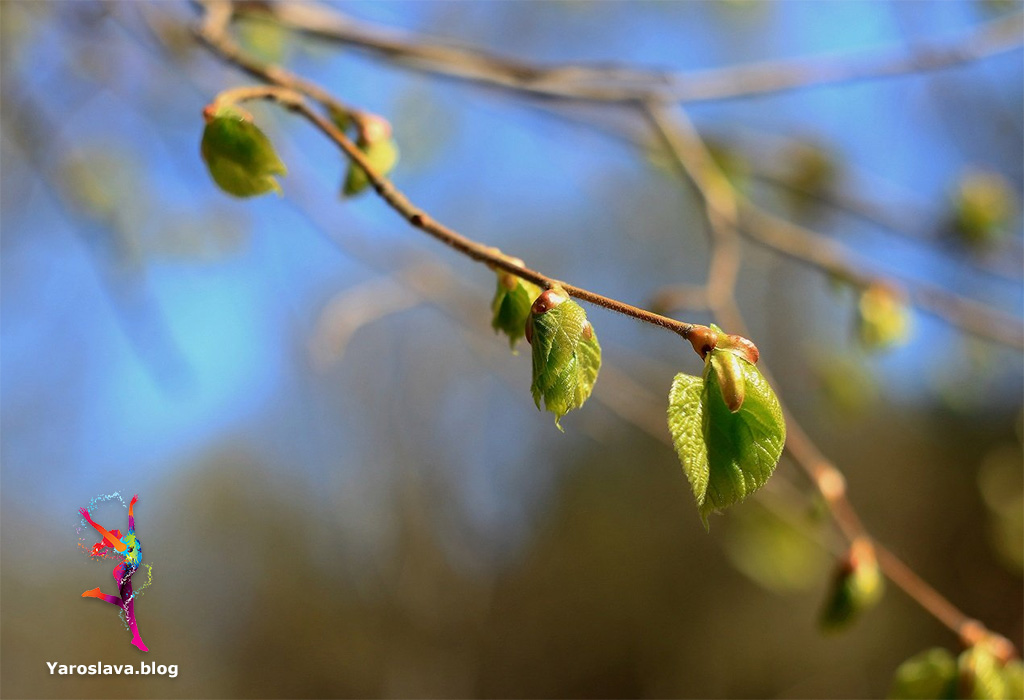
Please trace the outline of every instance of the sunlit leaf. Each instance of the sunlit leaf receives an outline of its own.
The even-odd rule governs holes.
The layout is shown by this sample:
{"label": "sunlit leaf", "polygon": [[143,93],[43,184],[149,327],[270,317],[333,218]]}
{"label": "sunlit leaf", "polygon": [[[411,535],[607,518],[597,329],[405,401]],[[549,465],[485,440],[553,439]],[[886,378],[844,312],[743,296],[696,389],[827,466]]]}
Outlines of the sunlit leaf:
{"label": "sunlit leaf", "polygon": [[970,171],[962,177],[952,197],[952,227],[954,232],[965,244],[979,249],[990,248],[1004,239],[1010,232],[1010,226],[1017,204],[1013,190],[1004,177],[996,173],[976,171]]}
{"label": "sunlit leaf", "polygon": [[752,499],[730,511],[724,545],[726,553],[734,567],[764,588],[781,593],[807,590],[816,585],[826,571],[830,558],[815,539],[819,529],[815,514],[775,501],[770,509],[756,500]]}
{"label": "sunlit leaf", "polygon": [[[693,490],[700,514],[706,526],[709,513],[741,501],[765,484],[777,465],[785,442],[785,426],[780,406],[774,392],[755,365],[737,354],[737,350],[717,347],[707,354],[703,378],[680,374],[676,376],[669,394],[668,420],[677,454]],[[719,377],[727,377],[725,386]]]}
{"label": "sunlit leaf", "polygon": [[251,197],[273,191],[280,193],[280,187],[274,175],[286,175],[287,170],[277,155],[270,141],[260,129],[253,124],[250,117],[237,108],[223,107],[214,113],[207,123],[202,138],[201,151],[212,178],[222,190],[237,197]]}
{"label": "sunlit leaf", "polygon": [[533,379],[530,391],[539,409],[542,398],[545,408],[556,415],[556,425],[561,429],[560,420],[568,411],[581,407],[590,395],[597,378],[601,362],[601,347],[582,307],[556,290],[547,290],[535,301],[528,319],[529,327],[527,334],[532,346]]}

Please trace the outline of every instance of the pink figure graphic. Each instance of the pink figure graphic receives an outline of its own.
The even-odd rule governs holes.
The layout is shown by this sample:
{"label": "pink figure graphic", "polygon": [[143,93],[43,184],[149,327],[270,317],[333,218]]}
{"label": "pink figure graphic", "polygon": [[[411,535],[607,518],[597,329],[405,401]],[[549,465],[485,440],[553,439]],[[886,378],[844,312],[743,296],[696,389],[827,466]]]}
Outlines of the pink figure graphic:
{"label": "pink figure graphic", "polygon": [[83,597],[90,597],[100,599],[117,606],[125,612],[128,625],[133,635],[131,643],[144,652],[149,652],[139,633],[134,612],[134,597],[131,579],[141,563],[141,542],[135,534],[133,508],[138,499],[138,495],[134,495],[129,506],[129,530],[123,537],[118,530],[108,531],[92,520],[87,508],[80,509],[80,513],[90,525],[102,535],[102,540],[92,546],[91,556],[104,556],[104,548],[111,548],[125,557],[114,569],[112,573],[118,587],[120,597],[102,594],[99,587],[81,593]]}

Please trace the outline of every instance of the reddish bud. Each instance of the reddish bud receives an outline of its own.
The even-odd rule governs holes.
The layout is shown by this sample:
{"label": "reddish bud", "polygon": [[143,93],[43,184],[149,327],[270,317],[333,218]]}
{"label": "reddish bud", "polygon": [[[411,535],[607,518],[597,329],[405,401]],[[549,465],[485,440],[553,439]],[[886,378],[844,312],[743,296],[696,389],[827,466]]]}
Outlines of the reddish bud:
{"label": "reddish bud", "polygon": [[708,353],[717,347],[720,335],[718,332],[706,326],[697,325],[691,327],[689,332],[686,337],[690,342],[694,350],[699,354],[702,359],[706,358]]}
{"label": "reddish bud", "polygon": [[389,122],[380,116],[368,114],[362,114],[359,123],[359,131],[360,141],[365,144],[370,144],[379,142],[390,138],[392,134],[392,128]]}
{"label": "reddish bud", "polygon": [[747,338],[737,335],[727,335],[728,342],[727,347],[737,351],[741,356],[752,364],[756,364],[759,358],[759,352],[755,344]]}
{"label": "reddish bud", "polygon": [[555,307],[566,301],[568,298],[563,292],[552,289],[548,289],[542,293],[534,302],[531,308],[531,313],[537,315],[545,313]]}

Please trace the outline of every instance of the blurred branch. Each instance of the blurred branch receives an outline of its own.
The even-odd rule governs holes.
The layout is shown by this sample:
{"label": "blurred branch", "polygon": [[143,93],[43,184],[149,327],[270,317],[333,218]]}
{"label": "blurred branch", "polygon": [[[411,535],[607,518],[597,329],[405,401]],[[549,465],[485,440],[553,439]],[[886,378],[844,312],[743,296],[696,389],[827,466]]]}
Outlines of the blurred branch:
{"label": "blurred branch", "polygon": [[652,69],[647,70],[605,65],[537,65],[358,20],[327,7],[304,3],[238,2],[237,13],[269,16],[281,25],[313,37],[367,49],[389,60],[424,71],[550,97],[625,102],[641,99],[687,102],[709,101],[775,93],[824,85],[898,76],[950,68],[1013,50],[1024,44],[1024,16],[1019,13],[986,23],[955,39],[906,47],[876,49],[855,54],[831,55],[761,63],[704,71],[681,72]]}
{"label": "blurred branch", "polygon": [[[911,217],[901,218],[881,203],[858,197],[855,193],[837,189],[833,191],[814,191],[799,187],[788,181],[782,174],[767,167],[756,166],[750,172],[751,177],[770,186],[795,193],[814,200],[822,205],[874,226],[888,233],[895,234],[913,242],[924,245],[928,251],[942,252],[960,257],[959,261],[973,266],[980,272],[1015,281],[1024,277],[1024,272],[1017,263],[1024,254],[1018,239],[1013,239],[991,252],[992,256],[980,256],[972,253],[966,255],[964,250],[944,249],[940,251],[931,248],[940,242],[922,230],[911,225],[906,219]],[[997,259],[995,253],[1002,253]]]}
{"label": "blurred branch", "polygon": [[858,287],[867,287],[877,283],[903,287],[911,301],[919,308],[975,336],[1007,345],[1016,349],[1024,349],[1024,323],[1017,318],[934,285],[918,281],[903,280],[897,284],[885,276],[869,272],[865,265],[856,261],[856,256],[842,245],[824,238],[814,231],[771,213],[744,199],[739,199],[738,206],[740,230],[749,238],[796,261],[815,267]]}

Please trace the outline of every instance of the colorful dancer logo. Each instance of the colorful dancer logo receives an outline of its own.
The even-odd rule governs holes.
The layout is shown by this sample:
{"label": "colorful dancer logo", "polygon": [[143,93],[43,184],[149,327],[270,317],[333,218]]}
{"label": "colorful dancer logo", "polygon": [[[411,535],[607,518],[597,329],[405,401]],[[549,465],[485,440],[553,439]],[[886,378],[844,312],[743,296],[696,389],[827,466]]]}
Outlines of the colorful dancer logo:
{"label": "colorful dancer logo", "polygon": [[152,580],[152,567],[147,564],[148,578],[145,584],[134,592],[131,579],[141,564],[141,543],[135,532],[133,508],[139,497],[135,495],[128,506],[128,532],[123,536],[119,530],[108,531],[91,519],[90,512],[99,503],[117,498],[124,505],[119,492],[105,496],[101,496],[93,499],[89,507],[79,510],[85,521],[79,524],[80,546],[84,549],[88,547],[81,537],[86,522],[102,535],[101,541],[92,545],[90,556],[105,559],[114,558],[120,556],[124,557],[113,570],[113,577],[117,583],[120,596],[104,595],[98,587],[84,592],[81,596],[100,599],[119,607],[122,620],[133,635],[131,643],[144,652],[148,651],[139,634],[134,611],[134,600]]}

